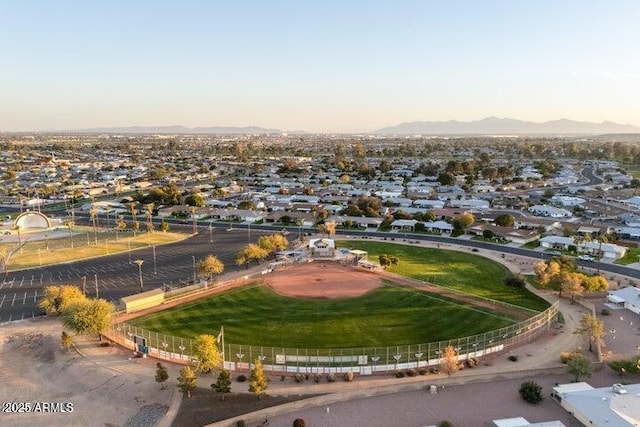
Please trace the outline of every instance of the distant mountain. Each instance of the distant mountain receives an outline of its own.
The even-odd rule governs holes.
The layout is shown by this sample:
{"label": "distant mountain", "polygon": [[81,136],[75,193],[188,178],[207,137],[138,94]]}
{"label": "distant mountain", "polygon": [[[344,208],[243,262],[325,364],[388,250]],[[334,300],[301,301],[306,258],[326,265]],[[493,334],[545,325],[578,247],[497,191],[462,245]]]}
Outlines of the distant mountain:
{"label": "distant mountain", "polygon": [[631,133],[640,133],[640,128],[632,125],[625,125],[607,121],[599,123],[587,122],[582,122],[565,119],[556,120],[539,123],[506,118],[489,117],[481,120],[465,122],[453,120],[447,121],[423,121],[402,123],[398,125],[382,128],[373,132],[377,134],[474,134],[606,134]]}
{"label": "distant mountain", "polygon": [[65,130],[61,132],[74,133],[104,133],[143,134],[281,134],[286,132],[276,129],[271,129],[254,126],[238,127],[197,127],[191,128],[183,126],[134,126],[130,127],[109,127]]}

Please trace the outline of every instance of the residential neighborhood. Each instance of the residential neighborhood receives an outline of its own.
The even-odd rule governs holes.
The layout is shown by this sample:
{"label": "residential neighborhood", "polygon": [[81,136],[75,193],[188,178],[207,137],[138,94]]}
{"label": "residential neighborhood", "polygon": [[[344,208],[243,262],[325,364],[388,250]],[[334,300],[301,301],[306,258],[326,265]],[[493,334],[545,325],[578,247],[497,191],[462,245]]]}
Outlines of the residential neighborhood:
{"label": "residential neighborhood", "polygon": [[[636,195],[640,181],[624,168],[640,156],[636,144],[593,139],[577,142],[574,138],[522,137],[515,141],[505,138],[399,138],[375,136],[257,134],[253,135],[203,135],[18,134],[2,136],[0,208],[7,214],[0,228],[4,234],[16,233],[9,218],[23,211],[55,211],[60,218],[94,210],[99,217],[124,218],[151,208],[152,221],[192,221],[240,223],[251,225],[269,224],[308,229],[332,222],[341,230],[424,233],[470,239],[482,239],[504,244],[594,257],[603,262],[614,262],[624,257],[640,237],[640,196]],[[590,152],[608,149],[612,160],[580,160]]]}

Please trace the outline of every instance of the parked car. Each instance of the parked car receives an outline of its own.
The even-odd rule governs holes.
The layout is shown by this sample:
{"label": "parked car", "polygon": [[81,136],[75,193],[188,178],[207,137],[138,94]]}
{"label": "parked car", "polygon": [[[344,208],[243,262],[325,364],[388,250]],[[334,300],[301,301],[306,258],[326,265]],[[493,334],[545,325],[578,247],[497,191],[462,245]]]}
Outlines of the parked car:
{"label": "parked car", "polygon": [[579,260],[586,261],[591,261],[591,262],[595,261],[595,258],[589,255],[581,255],[577,257]]}

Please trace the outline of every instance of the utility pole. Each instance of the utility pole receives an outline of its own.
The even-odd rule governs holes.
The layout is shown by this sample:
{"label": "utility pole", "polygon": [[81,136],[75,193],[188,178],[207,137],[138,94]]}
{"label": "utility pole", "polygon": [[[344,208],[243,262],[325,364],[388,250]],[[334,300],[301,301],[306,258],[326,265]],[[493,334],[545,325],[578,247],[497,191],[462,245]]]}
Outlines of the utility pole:
{"label": "utility pole", "polygon": [[99,296],[98,281],[97,274],[94,274],[95,286],[96,294],[96,298],[100,297]]}

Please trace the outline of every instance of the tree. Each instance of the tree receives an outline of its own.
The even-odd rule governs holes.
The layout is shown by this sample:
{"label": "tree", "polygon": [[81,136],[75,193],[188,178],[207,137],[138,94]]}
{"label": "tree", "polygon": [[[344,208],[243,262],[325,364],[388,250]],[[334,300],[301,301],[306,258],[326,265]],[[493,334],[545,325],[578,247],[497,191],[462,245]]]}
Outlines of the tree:
{"label": "tree", "polygon": [[459,370],[459,361],[457,352],[453,346],[449,345],[443,351],[443,355],[440,361],[440,370],[445,373],[450,377],[451,375]]}
{"label": "tree", "polygon": [[250,376],[249,383],[249,391],[257,395],[259,400],[261,399],[261,395],[268,387],[268,383],[266,375],[265,375],[262,363],[259,359],[256,359]]}
{"label": "tree", "polygon": [[149,203],[144,205],[145,211],[145,216],[146,222],[147,232],[151,233],[154,229],[154,226],[152,220],[153,217],[154,203]]}
{"label": "tree", "polygon": [[519,389],[519,393],[522,398],[525,402],[535,404],[540,403],[543,399],[542,391],[542,387],[538,384],[533,381],[528,381],[523,383],[522,383]]}
{"label": "tree", "polygon": [[215,336],[208,334],[203,334],[196,337],[193,347],[193,359],[196,369],[204,373],[208,373],[221,367],[223,362],[222,357],[218,349],[216,338]]}
{"label": "tree", "polygon": [[52,313],[60,314],[72,303],[76,301],[81,301],[87,299],[82,290],[75,286],[71,285],[62,285],[60,286],[47,286],[44,290],[44,294],[39,303],[39,307],[48,314],[54,314]]}
{"label": "tree", "polygon": [[169,376],[167,368],[159,362],[157,362],[156,366],[157,366],[155,378],[155,381],[161,384],[161,390],[164,390],[166,387],[165,382],[168,380]]}
{"label": "tree", "polygon": [[169,223],[163,220],[160,225],[160,231],[162,231],[164,233],[168,232],[170,228],[169,225]]}
{"label": "tree", "polygon": [[278,233],[265,236],[261,236],[258,241],[258,246],[263,249],[269,253],[285,250],[289,244],[288,239],[283,235]]}
{"label": "tree", "polygon": [[211,388],[215,390],[217,393],[221,393],[221,400],[224,402],[225,394],[231,392],[231,375],[229,371],[223,369],[218,376],[216,383],[211,384]]}
{"label": "tree", "polygon": [[126,222],[124,220],[124,216],[119,214],[116,226],[116,240],[120,239],[119,238],[119,234],[120,232],[125,230],[127,226]]}
{"label": "tree", "polygon": [[382,267],[385,268],[391,265],[397,265],[399,260],[398,259],[398,258],[392,255],[383,254],[379,256],[379,262]]}
{"label": "tree", "polygon": [[501,214],[495,218],[494,223],[497,225],[507,227],[513,227],[514,223],[515,223],[515,219],[512,215],[508,214]]}
{"label": "tree", "polygon": [[132,202],[128,203],[129,212],[131,213],[132,219],[132,228],[134,231],[134,238],[136,230],[139,228],[139,225],[136,218],[138,211],[136,208],[137,204],[136,202]]}
{"label": "tree", "polygon": [[177,385],[181,392],[187,396],[187,398],[191,398],[191,392],[196,388],[197,382],[196,384],[197,379],[196,374],[189,366],[184,366],[180,371],[178,378],[178,385]]}
{"label": "tree", "polygon": [[440,173],[437,180],[441,185],[445,186],[449,186],[454,185],[456,180],[454,175],[450,172],[444,172]]}
{"label": "tree", "polygon": [[592,346],[594,343],[598,349],[604,346],[604,322],[598,319],[593,315],[589,313],[583,313],[580,320],[580,325],[575,332],[588,340],[589,344],[589,351],[592,351]]}
{"label": "tree", "polygon": [[567,294],[571,297],[571,303],[574,304],[574,300],[576,296],[581,296],[583,292],[582,281],[579,275],[574,273],[562,272],[560,275],[560,280],[561,292],[565,292]]}
{"label": "tree", "polygon": [[204,196],[200,193],[190,193],[185,199],[185,204],[190,206],[199,207],[204,207],[205,205],[205,200]]}
{"label": "tree", "polygon": [[66,331],[62,331],[61,336],[61,346],[66,349],[67,353],[73,344],[73,340],[72,336],[66,333]]}
{"label": "tree", "polygon": [[210,281],[213,279],[213,276],[221,274],[224,270],[224,264],[216,256],[210,255],[204,259],[199,262],[197,266],[197,270],[198,274],[207,276]]}
{"label": "tree", "polygon": [[574,351],[571,356],[567,362],[568,370],[569,374],[574,376],[574,382],[578,382],[580,378],[589,378],[592,373],[592,366],[591,362],[588,357],[581,353],[582,352]]}
{"label": "tree", "polygon": [[74,331],[79,335],[87,333],[90,334],[97,334],[101,340],[103,331],[109,327],[111,314],[114,310],[112,304],[103,299],[85,299],[79,300],[75,300],[66,307],[62,314],[62,322],[65,327]]}
{"label": "tree", "polygon": [[75,224],[76,223],[72,220],[68,220],[66,221],[65,222],[66,227],[67,226],[69,234],[70,246],[72,248],[74,248],[73,237],[73,231]]}
{"label": "tree", "polygon": [[238,209],[245,210],[254,210],[256,209],[256,205],[254,201],[250,200],[243,200],[245,201],[241,201],[238,205]]}
{"label": "tree", "polygon": [[335,221],[330,221],[319,225],[319,231],[323,233],[326,233],[329,238],[333,235],[335,234],[336,229],[336,225]]}
{"label": "tree", "polygon": [[90,216],[92,223],[94,234],[94,241],[97,246],[97,240],[97,219],[98,211],[96,207],[92,205],[88,212]]}
{"label": "tree", "polygon": [[236,264],[240,266],[246,264],[252,260],[255,260],[258,265],[262,259],[263,261],[269,254],[266,250],[255,244],[249,244],[236,254]]}

